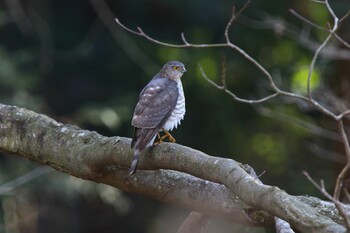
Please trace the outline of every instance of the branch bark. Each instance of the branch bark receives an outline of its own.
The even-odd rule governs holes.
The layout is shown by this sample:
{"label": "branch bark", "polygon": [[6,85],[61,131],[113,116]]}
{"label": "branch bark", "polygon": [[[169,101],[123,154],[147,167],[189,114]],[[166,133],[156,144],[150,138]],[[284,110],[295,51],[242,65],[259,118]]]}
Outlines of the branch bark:
{"label": "branch bark", "polygon": [[[127,176],[127,172],[132,156],[129,138],[117,137],[105,137],[97,133],[81,129],[75,126],[61,124],[46,116],[21,108],[0,104],[0,151],[18,155],[52,167],[60,171],[82,178],[111,185],[120,189],[141,194],[170,204],[183,206],[201,212],[224,216],[243,224],[254,226],[262,226],[272,223],[272,218],[260,209],[285,220],[294,228],[302,232],[347,232],[339,219],[339,215],[331,202],[327,205],[317,204],[310,204],[310,198],[292,196],[276,187],[265,185],[261,183],[246,172],[241,164],[233,160],[210,156],[191,148],[172,143],[164,143],[153,148],[147,156],[141,158],[138,172],[132,177]],[[350,212],[348,206],[344,206],[348,216]],[[317,203],[323,202],[317,199]]]}

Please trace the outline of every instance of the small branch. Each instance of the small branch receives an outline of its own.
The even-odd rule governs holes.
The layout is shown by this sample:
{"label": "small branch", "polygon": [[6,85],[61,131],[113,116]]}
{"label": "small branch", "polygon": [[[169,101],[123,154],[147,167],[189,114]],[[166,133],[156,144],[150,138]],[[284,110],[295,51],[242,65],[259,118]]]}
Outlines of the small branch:
{"label": "small branch", "polygon": [[338,176],[337,179],[334,191],[333,198],[337,200],[339,200],[340,195],[342,188],[343,181],[350,168],[350,152],[349,141],[344,128],[343,120],[341,119],[337,121],[338,125],[338,129],[341,136],[343,146],[344,146],[345,155],[346,159],[346,164]]}
{"label": "small branch", "polygon": [[338,35],[339,34],[334,33],[334,37],[343,45],[347,48],[350,49],[350,44],[348,43]]}
{"label": "small branch", "polygon": [[207,76],[203,68],[199,63],[198,65],[200,70],[203,77],[212,85],[218,89],[223,90],[228,94],[233,97],[233,99],[239,102],[251,104],[256,104],[264,102],[275,97],[280,93],[277,92],[275,93],[260,99],[255,100],[251,100],[245,99],[238,97],[233,93],[227,89],[226,88],[226,84],[225,84],[222,86],[221,86],[217,84],[207,77]]}
{"label": "small branch", "polygon": [[224,35],[227,43],[229,44],[231,43],[229,37],[229,30],[232,25],[232,24],[237,17],[250,5],[251,1],[252,0],[248,0],[244,5],[239,11],[240,12],[236,13],[235,8],[235,6],[232,7],[232,12],[231,17],[227,24],[225,28]]}
{"label": "small branch", "polygon": [[181,34],[182,41],[183,41],[185,45],[189,46],[190,45],[187,41],[183,32]]}
{"label": "small branch", "polygon": [[[149,36],[145,33],[143,31],[140,27],[137,27],[137,31],[135,31],[127,27],[123,24],[120,22],[118,18],[115,18],[116,23],[120,26],[125,30],[129,32],[138,36],[139,36],[143,37],[151,42],[161,45],[169,47],[181,48],[190,47],[190,46],[186,41],[184,45],[176,45],[162,42],[158,40],[154,39],[153,38]],[[184,39],[183,35],[182,38],[183,39]]]}
{"label": "small branch", "polygon": [[234,20],[236,19],[235,14],[235,8],[233,5],[232,10],[232,12],[231,17],[226,26],[224,33],[225,38],[227,43],[231,43],[229,37],[229,30]]}
{"label": "small branch", "polygon": [[339,199],[336,199],[329,194],[326,190],[324,185],[324,181],[322,180],[321,179],[320,186],[305,170],[303,173],[306,177],[322,194],[328,199],[334,203],[339,213],[343,218],[343,220],[348,231],[350,230],[350,221],[348,216]]}
{"label": "small branch", "polygon": [[[318,25],[310,20],[302,16],[293,10],[291,8],[290,11],[294,16],[298,18],[302,21],[313,27],[329,33],[333,35],[339,42],[345,46],[345,47],[350,48],[350,44],[348,43],[343,39],[334,31],[323,27]],[[328,9],[332,16],[334,19],[334,17],[338,19],[330,7],[328,3],[328,1],[326,5]],[[348,12],[339,20],[338,20],[339,24],[341,22],[349,16],[349,12]],[[325,3],[326,3],[326,2],[322,2]]]}
{"label": "small branch", "polygon": [[[307,79],[307,91],[309,99],[314,102],[312,96],[310,84],[312,76],[315,66],[316,61],[321,51],[327,44],[330,40],[332,36],[332,35],[338,28],[338,20],[335,16],[334,21],[334,25],[332,30],[331,30],[332,33],[330,34],[329,34],[323,42],[318,48],[314,54],[314,55],[311,62],[309,67],[309,71]],[[329,2],[326,0],[326,4],[327,3]]]}
{"label": "small branch", "polygon": [[292,14],[299,19],[304,22],[314,27],[323,31],[330,32],[329,30],[321,26],[320,26],[306,18],[302,16],[298,13],[292,9],[289,9],[290,13]]}
{"label": "small branch", "polygon": [[325,4],[325,1],[317,0],[309,0],[312,2],[321,4]]}

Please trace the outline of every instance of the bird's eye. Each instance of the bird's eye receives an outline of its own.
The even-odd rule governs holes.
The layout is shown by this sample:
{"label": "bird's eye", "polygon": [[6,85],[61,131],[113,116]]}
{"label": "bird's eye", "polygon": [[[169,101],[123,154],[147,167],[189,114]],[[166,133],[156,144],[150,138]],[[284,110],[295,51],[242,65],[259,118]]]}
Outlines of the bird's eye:
{"label": "bird's eye", "polygon": [[173,66],[174,71],[175,70],[179,70],[179,67],[177,66]]}

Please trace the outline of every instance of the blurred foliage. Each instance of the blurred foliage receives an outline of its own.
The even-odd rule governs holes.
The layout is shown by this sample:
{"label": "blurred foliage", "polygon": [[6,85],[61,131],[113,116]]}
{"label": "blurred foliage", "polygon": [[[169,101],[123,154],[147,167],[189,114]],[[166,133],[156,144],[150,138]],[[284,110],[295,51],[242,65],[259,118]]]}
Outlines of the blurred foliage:
{"label": "blurred foliage", "polygon": [[[276,185],[292,194],[322,196],[300,173],[305,169],[316,179],[323,179],[330,190],[333,186],[335,177],[342,165],[333,162],[329,155],[323,156],[308,149],[310,144],[338,153],[343,153],[338,144],[295,124],[293,118],[334,131],[337,126],[320,114],[288,99],[279,97],[258,106],[236,102],[229,96],[209,84],[202,76],[197,65],[202,65],[209,78],[217,83],[221,83],[222,63],[226,61],[226,77],[227,87],[240,97],[255,99],[266,95],[272,91],[264,75],[253,65],[236,52],[226,48],[186,49],[170,48],[158,45],[123,31],[108,15],[116,16],[124,24],[133,29],[139,26],[147,33],[158,40],[178,44],[182,43],[180,33],[184,32],[189,43],[220,43],[224,41],[223,33],[233,6],[239,9],[245,1],[174,0],[106,1],[107,9],[95,7],[105,3],[101,0],[77,1],[38,0],[32,1],[9,0],[0,2],[0,103],[22,106],[47,115],[65,123],[76,124],[83,128],[96,131],[107,136],[117,135],[131,137],[133,132],[130,121],[140,91],[167,60],[180,60],[185,64],[188,71],[183,78],[187,110],[185,119],[174,133],[177,142],[198,149],[215,156],[229,157],[254,167],[257,173],[266,172],[261,178],[265,184]],[[53,172],[35,180],[1,197],[0,220],[0,232],[116,232],[164,232],[164,222],[173,223],[173,232],[186,215],[185,210],[175,210],[177,219],[171,214],[174,209],[148,199],[102,185],[80,180],[70,176]],[[305,94],[308,68],[314,52],[283,30],[270,30],[263,26],[268,17],[283,19],[301,34],[309,36],[310,40],[320,41],[326,36],[325,32],[309,28],[287,11],[291,8],[323,27],[331,19],[324,6],[299,0],[287,2],[254,1],[230,29],[231,40],[253,57],[272,73],[277,84],[283,89]],[[312,91],[322,86],[330,86],[340,97],[349,98],[338,91],[343,83],[349,83],[349,61],[332,60],[323,55],[317,63],[310,82]],[[3,184],[29,171],[38,165],[4,154],[0,159],[0,180]],[[350,7],[350,2],[343,0],[332,3],[336,14],[342,16]],[[346,30],[341,30],[343,39],[349,41],[350,35]],[[349,18],[343,22],[343,28],[349,28]],[[262,108],[270,109],[271,115],[263,114]],[[342,46],[332,41],[334,48]]]}

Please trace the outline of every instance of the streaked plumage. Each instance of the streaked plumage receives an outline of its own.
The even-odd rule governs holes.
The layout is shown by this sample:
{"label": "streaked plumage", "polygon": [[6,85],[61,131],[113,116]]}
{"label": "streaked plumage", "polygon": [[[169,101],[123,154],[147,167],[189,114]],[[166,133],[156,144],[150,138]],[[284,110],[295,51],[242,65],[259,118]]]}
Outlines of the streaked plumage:
{"label": "streaked plumage", "polygon": [[182,63],[175,61],[170,61],[164,65],[161,69],[146,86],[141,92],[139,96],[139,100],[136,106],[132,120],[132,124],[135,128],[134,136],[131,145],[134,150],[134,157],[129,172],[130,175],[136,171],[137,166],[140,155],[153,144],[158,132],[163,129],[167,131],[172,130],[178,126],[183,118],[185,113],[185,99],[181,81],[181,77],[186,70]]}

